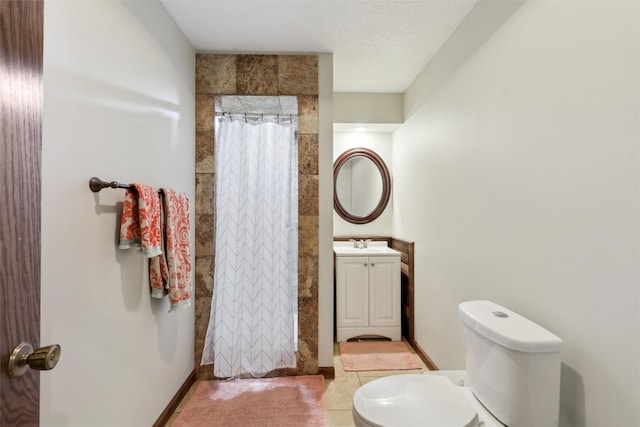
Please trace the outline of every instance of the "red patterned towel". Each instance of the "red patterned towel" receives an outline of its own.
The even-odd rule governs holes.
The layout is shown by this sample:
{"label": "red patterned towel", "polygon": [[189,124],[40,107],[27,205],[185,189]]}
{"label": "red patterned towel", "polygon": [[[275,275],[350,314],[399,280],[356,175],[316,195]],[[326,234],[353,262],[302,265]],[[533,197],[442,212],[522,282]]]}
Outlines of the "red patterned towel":
{"label": "red patterned towel", "polygon": [[147,186],[136,184],[130,184],[135,187],[136,191],[128,190],[125,195],[125,200],[123,204],[123,212],[121,221],[120,240],[120,248],[125,249],[133,247],[140,247],[144,255],[149,258],[162,254],[162,241],[161,206],[158,191],[155,187]]}
{"label": "red patterned towel", "polygon": [[140,229],[137,193],[133,190],[126,190],[125,197],[123,204],[123,209],[121,221],[120,236],[120,240],[119,249],[128,249],[132,247],[140,247]]}
{"label": "red patterned towel", "polygon": [[120,248],[125,249],[136,247],[140,248],[145,257],[150,258],[149,265],[149,279],[151,290],[151,296],[155,298],[162,298],[166,293],[162,276],[168,276],[166,262],[163,256],[163,217],[162,206],[157,188],[138,184],[131,184],[136,190],[127,190],[123,206],[120,234]]}
{"label": "red patterned towel", "polygon": [[190,306],[191,302],[192,288],[190,241],[190,204],[188,196],[170,189],[163,188],[165,200],[164,204],[165,212],[165,224],[166,258],[168,269],[168,277],[165,276],[165,286],[168,290],[169,298],[171,306],[170,311],[176,311]]}

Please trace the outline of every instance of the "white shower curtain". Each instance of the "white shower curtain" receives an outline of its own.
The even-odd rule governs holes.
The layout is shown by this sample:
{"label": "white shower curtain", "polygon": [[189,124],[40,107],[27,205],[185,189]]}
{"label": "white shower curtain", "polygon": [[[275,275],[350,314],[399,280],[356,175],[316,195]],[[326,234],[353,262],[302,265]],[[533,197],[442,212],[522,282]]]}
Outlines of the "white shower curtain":
{"label": "white shower curtain", "polygon": [[218,118],[215,142],[216,183],[215,190],[215,258],[214,287],[210,317],[201,364],[214,364],[214,374],[219,377],[231,377],[246,373],[259,377],[276,368],[295,367],[295,348],[297,344],[298,232],[298,155],[295,120],[248,120],[244,117],[226,117]]}

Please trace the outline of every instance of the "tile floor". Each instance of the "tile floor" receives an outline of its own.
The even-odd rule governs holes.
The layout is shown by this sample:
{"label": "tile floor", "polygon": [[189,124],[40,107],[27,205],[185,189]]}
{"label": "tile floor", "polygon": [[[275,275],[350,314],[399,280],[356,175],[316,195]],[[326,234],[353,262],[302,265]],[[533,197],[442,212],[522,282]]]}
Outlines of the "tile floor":
{"label": "tile floor", "polygon": [[[335,379],[331,379],[325,380],[325,406],[327,414],[327,423],[326,427],[354,427],[352,416],[352,397],[355,391],[362,385],[377,378],[397,374],[417,373],[429,370],[412,348],[408,345],[422,368],[415,370],[381,371],[370,371],[350,372],[344,371],[338,344],[334,344],[334,357]],[[172,426],[173,422],[186,403],[198,383],[197,381],[192,387],[178,407],[166,427]]]}

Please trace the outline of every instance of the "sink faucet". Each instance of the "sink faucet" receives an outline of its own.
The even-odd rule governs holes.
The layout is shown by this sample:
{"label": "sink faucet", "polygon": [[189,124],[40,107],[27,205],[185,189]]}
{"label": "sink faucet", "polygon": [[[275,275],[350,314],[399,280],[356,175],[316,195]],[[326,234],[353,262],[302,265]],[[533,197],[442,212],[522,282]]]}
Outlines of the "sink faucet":
{"label": "sink faucet", "polygon": [[360,248],[360,249],[369,247],[368,246],[368,242],[372,241],[369,239],[364,240],[362,239],[359,240],[351,239],[350,240],[351,243],[352,241],[354,249],[355,248]]}

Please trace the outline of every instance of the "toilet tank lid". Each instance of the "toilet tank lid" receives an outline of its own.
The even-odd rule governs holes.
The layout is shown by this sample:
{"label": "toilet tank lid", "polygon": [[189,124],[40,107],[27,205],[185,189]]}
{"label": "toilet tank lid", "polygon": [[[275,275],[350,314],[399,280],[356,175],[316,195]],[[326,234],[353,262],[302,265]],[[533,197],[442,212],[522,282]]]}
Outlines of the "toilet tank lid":
{"label": "toilet tank lid", "polygon": [[463,322],[469,327],[489,340],[502,346],[516,351],[532,353],[541,353],[560,352],[563,341],[558,337],[544,328],[514,312],[491,301],[480,300],[464,302],[459,305],[459,314]]}

